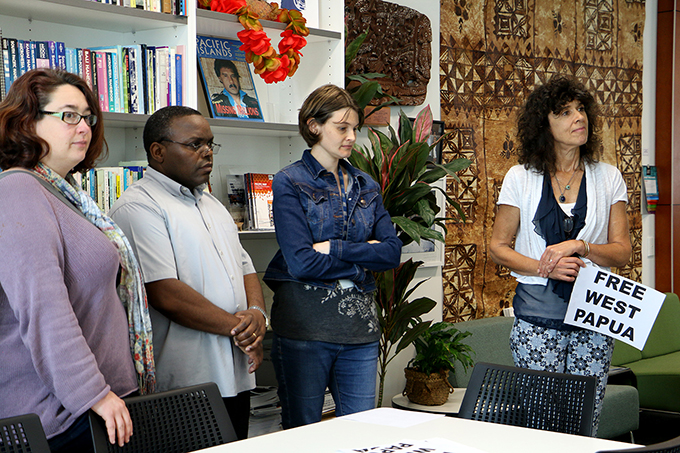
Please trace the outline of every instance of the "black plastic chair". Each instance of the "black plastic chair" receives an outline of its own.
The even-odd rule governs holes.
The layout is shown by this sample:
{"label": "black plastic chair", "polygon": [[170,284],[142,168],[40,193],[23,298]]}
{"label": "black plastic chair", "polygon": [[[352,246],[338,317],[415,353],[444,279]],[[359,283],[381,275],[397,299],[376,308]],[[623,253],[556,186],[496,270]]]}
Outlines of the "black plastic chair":
{"label": "black plastic chair", "polygon": [[637,452],[658,453],[680,453],[680,437],[676,437],[667,441],[659,443],[648,445],[648,446],[630,449],[610,450],[602,450],[595,453],[633,453]]}
{"label": "black plastic chair", "polygon": [[28,414],[24,415],[0,419],[0,453],[50,453],[50,449],[46,436],[39,418],[36,414]]}
{"label": "black plastic chair", "polygon": [[596,381],[594,377],[539,371],[487,363],[477,363],[474,368],[459,411],[459,417],[469,419],[588,436],[592,436],[595,391]]}
{"label": "black plastic chair", "polygon": [[150,453],[184,453],[227,443],[237,438],[216,383],[208,383],[174,390],[124,399],[133,423],[133,434],[129,442],[122,447],[109,443],[104,420],[90,409],[89,418],[96,453],[109,452]]}

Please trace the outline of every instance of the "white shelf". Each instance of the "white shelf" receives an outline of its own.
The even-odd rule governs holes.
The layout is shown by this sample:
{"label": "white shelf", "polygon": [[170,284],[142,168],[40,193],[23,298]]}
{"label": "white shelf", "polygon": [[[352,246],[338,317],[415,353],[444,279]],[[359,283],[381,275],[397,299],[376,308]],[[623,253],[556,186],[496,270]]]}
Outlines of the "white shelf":
{"label": "white shelf", "polygon": [[[246,135],[276,137],[293,137],[298,135],[298,126],[293,124],[270,123],[266,122],[259,122],[235,119],[207,119],[214,134],[218,135]],[[143,128],[150,115],[140,114],[130,114],[110,112],[104,112],[103,115],[106,127],[115,128]]]}
{"label": "white shelf", "polygon": [[0,15],[17,17],[30,20],[50,22],[59,24],[125,33],[174,27],[187,24],[187,17],[155,12],[83,0],[0,0]]}
{"label": "white shelf", "polygon": [[[199,9],[197,11],[197,33],[201,35],[205,35],[230,38],[235,39],[238,32],[244,29],[235,15]],[[306,38],[309,43],[331,40],[339,40],[343,38],[340,32],[310,28],[310,34]],[[265,29],[280,30],[284,30],[287,25],[282,23],[268,20],[261,20],[260,22]]]}

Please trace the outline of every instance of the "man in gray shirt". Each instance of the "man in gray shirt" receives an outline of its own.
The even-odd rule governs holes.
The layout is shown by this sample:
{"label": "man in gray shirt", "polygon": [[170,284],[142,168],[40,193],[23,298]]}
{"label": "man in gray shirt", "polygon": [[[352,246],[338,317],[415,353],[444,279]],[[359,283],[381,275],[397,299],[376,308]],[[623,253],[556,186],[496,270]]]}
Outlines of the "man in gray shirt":
{"label": "man in gray shirt", "polygon": [[238,437],[247,438],[249,410],[249,392],[255,385],[254,372],[262,361],[262,340],[268,321],[265,311],[262,290],[250,257],[240,244],[236,225],[225,207],[214,197],[205,191],[213,163],[213,154],[219,149],[206,119],[197,110],[180,106],[171,106],[159,110],[150,117],[144,128],[143,138],[149,165],[144,177],[130,187],[114,205],[109,214],[126,234],[138,257],[145,281],[153,327],[158,390],[166,390],[211,381],[218,384]]}

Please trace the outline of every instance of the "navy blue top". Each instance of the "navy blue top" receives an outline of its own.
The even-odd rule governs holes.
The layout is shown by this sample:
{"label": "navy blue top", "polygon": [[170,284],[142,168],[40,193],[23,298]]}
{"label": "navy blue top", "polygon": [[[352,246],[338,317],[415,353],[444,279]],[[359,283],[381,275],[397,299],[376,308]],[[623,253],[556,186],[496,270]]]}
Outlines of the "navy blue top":
{"label": "navy blue top", "polygon": [[[549,279],[546,286],[538,285],[518,284],[513,301],[513,308],[516,317],[540,326],[562,330],[573,330],[572,326],[563,323],[564,318],[573,287],[573,282],[567,282],[559,280]],[[544,175],[544,181],[542,195],[533,220],[535,232],[545,240],[547,246],[560,243],[576,237],[585,225],[587,207],[586,178],[584,173],[575,205],[572,211],[572,219],[573,229],[569,232],[565,231],[565,218],[569,217],[558,204],[554,195],[549,174]]]}

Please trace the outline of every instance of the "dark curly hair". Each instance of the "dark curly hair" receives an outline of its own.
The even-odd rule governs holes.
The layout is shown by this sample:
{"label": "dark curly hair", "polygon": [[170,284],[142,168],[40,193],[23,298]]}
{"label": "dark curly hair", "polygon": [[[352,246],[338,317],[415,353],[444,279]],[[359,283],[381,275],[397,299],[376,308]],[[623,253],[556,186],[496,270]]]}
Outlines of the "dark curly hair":
{"label": "dark curly hair", "polygon": [[551,113],[558,114],[569,103],[575,100],[583,104],[588,120],[588,138],[585,144],[580,147],[580,157],[582,162],[593,163],[599,159],[602,145],[600,134],[599,113],[599,108],[594,98],[584,85],[575,79],[564,75],[555,75],[546,84],[536,87],[528,97],[526,102],[519,114],[517,130],[517,136],[519,143],[519,163],[524,164],[525,168],[532,168],[540,173],[547,174],[554,173],[556,169],[556,155],[554,151],[554,138],[551,132],[548,116]]}
{"label": "dark curly hair", "polygon": [[33,168],[49,151],[47,142],[36,134],[36,122],[45,116],[39,112],[50,102],[52,93],[61,85],[72,85],[83,93],[91,113],[98,117],[97,123],[91,127],[92,137],[85,158],[72,170],[79,171],[92,169],[100,157],[105,158],[108,153],[108,149],[104,136],[104,128],[101,111],[97,98],[83,79],[76,75],[60,69],[35,69],[25,73],[13,82],[6,97],[0,105],[0,168],[5,169],[13,167]]}
{"label": "dark curly hair", "polygon": [[324,125],[334,112],[347,108],[354,110],[358,114],[359,128],[363,125],[364,117],[364,113],[352,96],[344,89],[331,84],[327,84],[315,89],[305,100],[299,112],[298,119],[299,132],[309,147],[313,146],[321,140],[321,136],[312,132],[308,123],[310,119],[314,119],[319,125]]}

